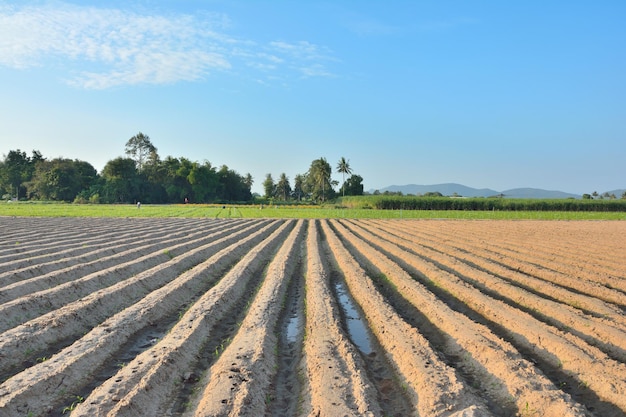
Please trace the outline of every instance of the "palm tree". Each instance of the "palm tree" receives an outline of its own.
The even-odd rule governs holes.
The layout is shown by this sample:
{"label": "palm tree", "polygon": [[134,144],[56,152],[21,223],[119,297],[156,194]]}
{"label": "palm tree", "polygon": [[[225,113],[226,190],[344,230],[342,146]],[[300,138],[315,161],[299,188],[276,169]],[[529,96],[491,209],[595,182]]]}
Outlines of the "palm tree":
{"label": "palm tree", "polygon": [[304,194],[305,184],[306,179],[304,175],[300,174],[297,174],[294,179],[294,186],[293,190],[294,198],[296,198],[299,202]]}
{"label": "palm tree", "polygon": [[279,178],[279,180],[277,184],[276,185],[276,192],[277,196],[281,196],[283,201],[287,201],[287,197],[291,194],[291,188],[288,177],[287,177],[285,173],[282,173]]}
{"label": "palm tree", "polygon": [[271,198],[274,196],[276,187],[273,179],[271,173],[268,173],[263,183],[263,186],[265,194],[265,198]]}
{"label": "palm tree", "polygon": [[349,165],[349,161],[344,158],[346,157],[341,157],[337,165],[337,172],[342,173],[343,179],[343,183],[342,188],[343,196],[345,196],[345,175],[347,174],[351,174],[352,170]]}
{"label": "palm tree", "polygon": [[252,175],[249,173],[247,173],[244,177],[243,182],[248,189],[250,191],[254,182]]}
{"label": "palm tree", "polygon": [[329,185],[329,188],[331,188],[330,180],[332,168],[325,158],[321,158],[313,161],[309,170],[308,175],[308,180],[310,181],[311,191],[317,196],[321,188],[322,203],[325,201],[326,185]]}

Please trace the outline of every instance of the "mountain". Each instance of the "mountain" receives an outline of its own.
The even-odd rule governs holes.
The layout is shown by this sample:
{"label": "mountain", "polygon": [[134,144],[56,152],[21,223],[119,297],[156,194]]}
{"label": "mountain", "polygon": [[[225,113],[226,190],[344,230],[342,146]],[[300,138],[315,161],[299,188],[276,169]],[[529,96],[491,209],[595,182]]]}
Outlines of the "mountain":
{"label": "mountain", "polygon": [[400,191],[404,194],[416,194],[414,195],[424,194],[430,192],[439,192],[445,196],[449,196],[455,194],[466,197],[486,197],[501,194],[497,191],[489,189],[477,189],[454,183],[444,183],[446,184],[424,185],[411,184],[402,186],[394,185],[378,190],[382,193],[386,191],[392,192],[396,192]]}
{"label": "mountain", "polygon": [[578,198],[582,197],[579,195],[573,194],[560,191],[539,189],[533,188],[517,188],[503,191],[504,197],[509,198],[517,198],[540,199],[557,199]]}
{"label": "mountain", "polygon": [[[498,191],[486,188],[478,189],[455,183],[443,183],[445,184],[423,185],[411,184],[399,186],[400,185],[394,185],[378,190],[381,194],[386,191],[393,192],[401,192],[406,195],[407,194],[422,195],[429,192],[438,192],[445,196],[457,195],[465,197],[491,197],[503,194],[505,198],[527,198],[550,199],[575,198],[582,198],[578,195],[559,191],[546,190],[533,188],[519,188],[502,191]],[[370,193],[374,192],[371,189]]]}
{"label": "mountain", "polygon": [[619,199],[625,192],[626,194],[626,189],[618,189],[616,190],[608,191],[606,192],[610,195],[614,195]]}

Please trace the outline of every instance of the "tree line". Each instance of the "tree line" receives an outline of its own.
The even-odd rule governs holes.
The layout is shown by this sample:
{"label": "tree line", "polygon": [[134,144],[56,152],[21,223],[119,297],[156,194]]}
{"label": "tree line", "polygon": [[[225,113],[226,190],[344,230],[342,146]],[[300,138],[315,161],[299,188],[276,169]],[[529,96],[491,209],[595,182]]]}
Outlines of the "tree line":
{"label": "tree line", "polygon": [[[249,173],[242,175],[223,164],[219,169],[207,161],[199,162],[182,157],[176,158],[171,156],[161,159],[149,136],[140,132],[128,140],[125,146],[125,156],[108,161],[100,173],[89,162],[64,158],[46,159],[39,151],[33,150],[31,156],[19,149],[9,151],[0,162],[0,194],[3,199],[64,201],[82,203],[134,203],[139,202],[157,204],[191,202],[195,203],[252,202],[256,197],[251,190],[254,180]],[[337,197],[334,187],[339,184],[329,178],[332,170],[324,158],[313,161],[308,172],[296,176],[293,189],[286,174],[281,174],[279,181],[275,185],[269,173],[263,185],[267,199],[288,201],[292,200],[322,202]],[[344,179],[340,192],[346,195],[363,195],[362,177],[354,174],[345,181],[345,175],[353,173],[347,161],[342,157],[343,164],[338,172],[343,173]]]}
{"label": "tree line", "polygon": [[[339,185],[338,181],[331,179],[332,167],[324,157],[312,161],[307,173],[295,175],[293,187],[285,173],[281,173],[276,182],[271,173],[266,174],[265,180],[263,181],[264,197],[269,200],[292,201],[298,201],[305,200],[323,202],[334,199],[339,195],[344,196],[350,195],[354,196],[363,195],[363,178],[359,175],[353,174],[348,160],[342,157],[336,166],[337,172],[343,175],[343,183],[337,193],[334,188]],[[346,180],[345,175],[350,175]]]}

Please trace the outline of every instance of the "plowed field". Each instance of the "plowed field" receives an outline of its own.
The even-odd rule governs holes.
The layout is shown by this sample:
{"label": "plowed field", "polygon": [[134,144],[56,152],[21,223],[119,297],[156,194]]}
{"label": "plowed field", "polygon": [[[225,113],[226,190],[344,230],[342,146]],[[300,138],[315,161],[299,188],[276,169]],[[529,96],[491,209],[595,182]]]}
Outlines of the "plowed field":
{"label": "plowed field", "polygon": [[626,222],[556,221],[355,220],[3,218],[0,226],[0,417],[33,416],[538,416],[626,416]]}

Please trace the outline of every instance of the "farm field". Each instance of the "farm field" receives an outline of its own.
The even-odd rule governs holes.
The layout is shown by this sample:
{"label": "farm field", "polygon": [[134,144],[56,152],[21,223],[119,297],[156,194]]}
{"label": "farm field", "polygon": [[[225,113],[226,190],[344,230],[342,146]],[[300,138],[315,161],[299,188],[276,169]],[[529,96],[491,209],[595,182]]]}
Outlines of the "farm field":
{"label": "farm field", "polygon": [[466,416],[626,416],[626,221],[347,219],[0,217],[0,417],[29,416]]}

